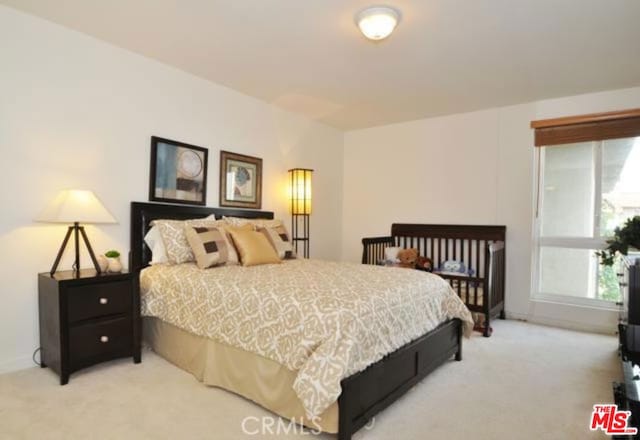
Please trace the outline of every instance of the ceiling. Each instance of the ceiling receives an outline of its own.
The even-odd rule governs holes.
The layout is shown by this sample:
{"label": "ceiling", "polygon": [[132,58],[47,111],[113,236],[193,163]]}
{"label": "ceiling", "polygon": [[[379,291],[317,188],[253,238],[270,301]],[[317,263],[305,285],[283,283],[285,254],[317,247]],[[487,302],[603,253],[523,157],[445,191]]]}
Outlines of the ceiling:
{"label": "ceiling", "polygon": [[0,0],[5,4],[77,30],[298,113],[346,130],[575,94],[640,85],[640,0],[388,0],[384,2],[401,10],[403,20],[389,39],[376,43],[365,40],[354,23],[355,12],[377,1],[349,0]]}

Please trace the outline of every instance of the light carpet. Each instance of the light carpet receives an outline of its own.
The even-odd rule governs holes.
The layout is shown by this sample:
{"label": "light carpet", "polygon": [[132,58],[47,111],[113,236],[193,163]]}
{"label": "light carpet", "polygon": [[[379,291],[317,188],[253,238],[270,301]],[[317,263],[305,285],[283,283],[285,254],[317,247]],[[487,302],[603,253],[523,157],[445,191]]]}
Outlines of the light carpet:
{"label": "light carpet", "polygon": [[[376,417],[372,428],[359,430],[354,440],[399,439],[580,439],[605,437],[588,429],[592,404],[612,401],[611,382],[620,379],[621,371],[616,355],[616,337],[577,332],[513,321],[496,321],[492,338],[487,339],[475,334],[471,340],[464,340],[462,362],[451,361],[434,372],[403,397]],[[189,375],[148,350],[143,353],[143,363],[135,366],[131,360],[117,360],[72,374],[69,385],[61,387],[55,374],[48,369],[32,368],[0,376],[0,439],[182,439],[317,438],[284,423],[271,425],[273,419],[269,412],[242,398],[220,389],[206,387]],[[330,440],[336,436],[324,434],[317,437]]]}

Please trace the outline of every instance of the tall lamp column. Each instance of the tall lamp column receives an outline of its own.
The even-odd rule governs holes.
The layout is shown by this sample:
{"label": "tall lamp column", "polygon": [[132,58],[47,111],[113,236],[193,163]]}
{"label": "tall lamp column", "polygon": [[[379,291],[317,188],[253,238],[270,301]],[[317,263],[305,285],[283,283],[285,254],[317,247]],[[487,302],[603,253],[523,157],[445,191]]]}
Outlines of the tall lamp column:
{"label": "tall lamp column", "polygon": [[297,254],[299,254],[299,244],[302,243],[303,253],[304,258],[309,258],[310,238],[311,191],[312,193],[311,184],[312,169],[295,168],[289,170],[290,205],[292,218],[292,225],[291,229],[292,239],[292,243]]}

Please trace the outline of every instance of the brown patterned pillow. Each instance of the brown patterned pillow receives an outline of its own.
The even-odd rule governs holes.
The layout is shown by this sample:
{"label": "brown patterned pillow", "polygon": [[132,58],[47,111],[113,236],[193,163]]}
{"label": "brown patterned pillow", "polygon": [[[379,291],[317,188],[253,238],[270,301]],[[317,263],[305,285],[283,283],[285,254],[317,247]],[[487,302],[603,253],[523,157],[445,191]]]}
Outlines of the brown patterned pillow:
{"label": "brown patterned pillow", "polygon": [[229,248],[225,231],[216,227],[198,226],[185,226],[185,232],[187,240],[195,257],[197,265],[201,269],[207,269],[227,262],[229,257]]}
{"label": "brown patterned pillow", "polygon": [[258,227],[257,231],[265,235],[278,254],[280,259],[292,259],[297,258],[293,249],[292,242],[285,227],[281,225],[276,227]]}

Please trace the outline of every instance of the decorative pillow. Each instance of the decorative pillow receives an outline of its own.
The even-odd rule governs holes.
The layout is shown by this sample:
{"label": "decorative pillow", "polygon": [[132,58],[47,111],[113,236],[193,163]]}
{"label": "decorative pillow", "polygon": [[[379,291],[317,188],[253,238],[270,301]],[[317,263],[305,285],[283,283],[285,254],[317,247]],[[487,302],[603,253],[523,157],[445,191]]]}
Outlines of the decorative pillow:
{"label": "decorative pillow", "polygon": [[278,254],[280,259],[291,259],[296,258],[290,238],[286,229],[283,225],[275,227],[258,227],[257,231],[265,235]]}
{"label": "decorative pillow", "polygon": [[472,269],[467,269],[464,262],[456,260],[447,260],[441,264],[437,271],[438,273],[447,275],[466,276],[473,276],[476,272]]}
{"label": "decorative pillow", "polygon": [[152,254],[152,258],[150,262],[151,265],[157,264],[168,263],[168,259],[163,241],[158,227],[154,225],[145,236],[144,240],[147,245],[151,250]]}
{"label": "decorative pillow", "polygon": [[186,238],[185,231],[185,225],[194,226],[202,226],[215,227],[224,223],[220,220],[215,220],[215,217],[211,216],[203,219],[196,219],[183,221],[179,220],[154,220],[150,225],[158,227],[166,252],[169,264],[179,264],[192,261],[195,261],[195,257]]}
{"label": "decorative pillow", "polygon": [[185,226],[185,232],[187,240],[195,257],[197,265],[201,269],[205,269],[228,262],[229,252],[229,245],[226,236],[226,232],[221,228],[201,226]]}
{"label": "decorative pillow", "polygon": [[397,263],[399,262],[398,255],[402,248],[400,247],[386,247],[384,253],[385,251],[385,261],[392,264]]}
{"label": "decorative pillow", "polygon": [[240,257],[243,266],[250,266],[263,264],[280,263],[281,261],[276,251],[265,235],[259,232],[251,230],[245,230],[237,228],[228,228]]}
{"label": "decorative pillow", "polygon": [[252,226],[254,229],[258,227],[275,227],[282,226],[283,224],[282,220],[276,219],[251,219],[235,217],[229,217],[223,216],[223,220],[229,225],[235,227],[243,226],[248,224]]}
{"label": "decorative pillow", "polygon": [[[235,247],[229,231],[230,227],[220,219],[216,227],[224,232],[224,237],[227,242],[228,251],[229,255],[228,258],[227,265],[236,265],[240,263],[240,259],[238,255],[236,247]],[[253,231],[253,227],[249,224],[235,228],[236,229],[244,231]]]}

